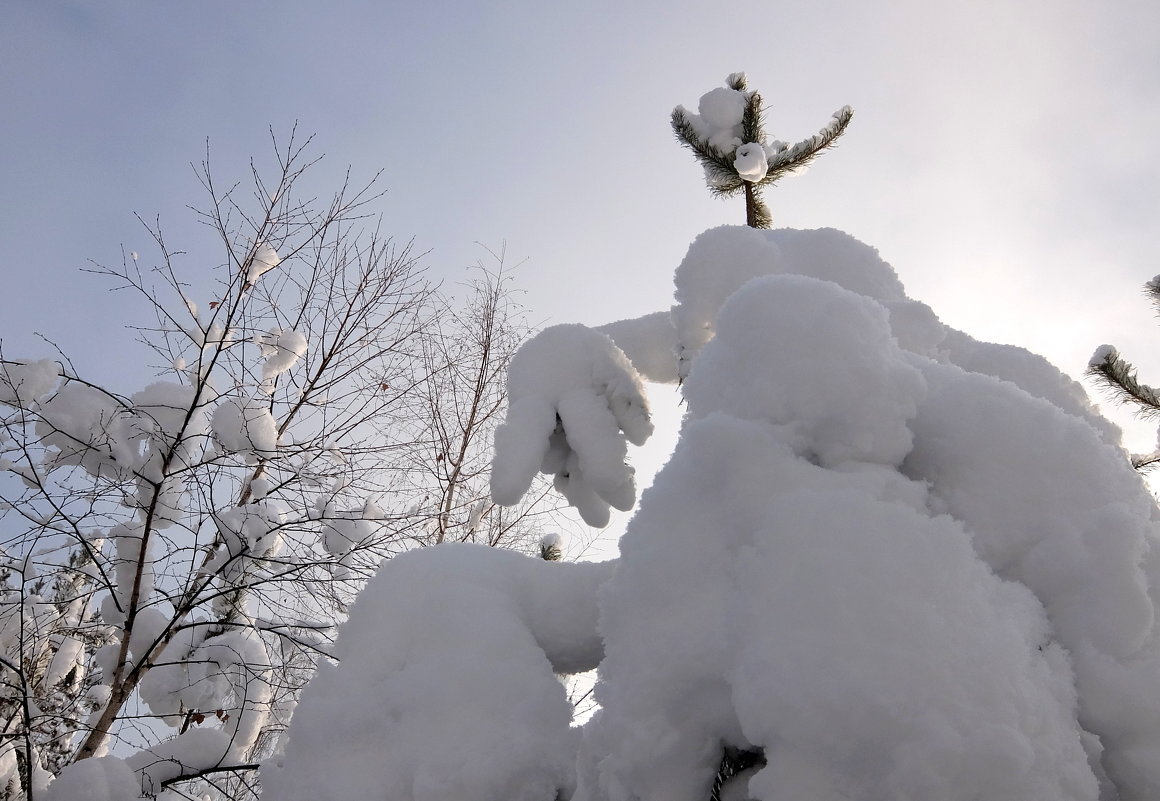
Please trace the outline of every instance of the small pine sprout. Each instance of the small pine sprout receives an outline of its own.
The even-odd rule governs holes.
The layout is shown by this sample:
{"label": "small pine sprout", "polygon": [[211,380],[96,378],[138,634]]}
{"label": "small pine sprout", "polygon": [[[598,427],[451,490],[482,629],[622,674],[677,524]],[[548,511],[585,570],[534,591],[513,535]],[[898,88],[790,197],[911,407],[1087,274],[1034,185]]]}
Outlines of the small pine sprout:
{"label": "small pine sprout", "polygon": [[703,95],[695,113],[679,105],[671,114],[671,125],[680,144],[691,149],[704,168],[707,187],[716,197],[730,197],[743,192],[746,202],[746,223],[753,228],[770,228],[772,217],[760,194],[761,188],[775,183],[780,177],[801,172],[816,156],[833,144],[844,131],[853,115],[848,105],[835,112],[830,121],[816,134],[791,146],[779,141],[770,142],[764,133],[761,95],[747,88],[746,74],[738,72],[728,76],[725,87],[718,87]]}

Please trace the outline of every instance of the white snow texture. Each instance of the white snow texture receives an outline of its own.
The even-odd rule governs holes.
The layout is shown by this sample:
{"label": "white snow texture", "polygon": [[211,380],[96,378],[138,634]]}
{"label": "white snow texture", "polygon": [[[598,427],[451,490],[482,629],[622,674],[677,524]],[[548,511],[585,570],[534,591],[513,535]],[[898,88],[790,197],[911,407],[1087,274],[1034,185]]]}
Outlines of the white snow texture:
{"label": "white snow texture", "polygon": [[499,504],[515,504],[528,489],[537,471],[555,475],[555,487],[576,507],[586,522],[600,528],[608,523],[610,506],[622,510],[631,509],[637,497],[633,469],[626,463],[627,443],[642,445],[653,431],[640,378],[627,357],[607,335],[578,325],[562,325],[545,329],[525,344],[513,358],[508,371],[509,405],[507,420],[495,434],[495,458],[491,480],[492,495]]}
{"label": "white snow texture", "polygon": [[[726,746],[764,750],[766,764],[733,780],[724,797],[782,801],[967,801],[1143,801],[1160,798],[1160,557],[1156,504],[1118,446],[1118,431],[1096,415],[1080,388],[1040,358],[1017,348],[979,343],[942,325],[928,307],[907,298],[895,273],[873,250],[840,232],[718,228],[699,236],[677,272],[673,313],[607,327],[626,349],[583,327],[557,327],[536,338],[512,365],[511,410],[496,447],[496,500],[513,503],[537,467],[557,467],[563,451],[605,502],[623,492],[623,442],[646,430],[638,371],[661,379],[681,375],[688,410],[677,447],[628,526],[617,563],[561,565],[469,546],[443,547],[395,558],[361,596],[339,638],[340,665],[324,667],[303,695],[282,765],[263,771],[266,796],[279,801],[314,799],[613,801],[705,801]],[[572,727],[564,690],[552,675],[598,663],[600,711],[582,727]],[[668,368],[649,344],[675,341]]]}

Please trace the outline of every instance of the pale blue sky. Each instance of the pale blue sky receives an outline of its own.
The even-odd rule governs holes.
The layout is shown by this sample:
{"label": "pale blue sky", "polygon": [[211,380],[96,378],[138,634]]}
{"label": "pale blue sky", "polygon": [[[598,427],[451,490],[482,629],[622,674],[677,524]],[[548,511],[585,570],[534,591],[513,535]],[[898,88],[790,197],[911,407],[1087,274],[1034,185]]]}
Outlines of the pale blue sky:
{"label": "pale blue sky", "polygon": [[476,241],[527,259],[520,276],[536,319],[598,323],[668,306],[671,273],[693,236],[714,224],[743,221],[740,202],[714,201],[702,187],[700,167],[672,141],[667,114],[678,103],[690,105],[733,70],[744,70],[767,101],[769,132],[791,141],[810,134],[846,103],[857,116],[839,148],[767,194],[777,225],[843,228],[880,249],[915,297],[929,302],[944,320],[980,337],[1030,346],[1075,375],[1097,344],[1116,342],[1160,382],[1159,328],[1136,290],[1160,268],[1160,5],[1153,0],[958,2],[939,0],[779,2],[513,2],[92,1],[8,0],[0,10],[0,270],[0,334],[10,355],[36,350],[32,329],[49,334],[97,374],[114,375],[133,359],[117,326],[144,311],[104,292],[101,280],[77,272],[88,260],[117,263],[121,248],[151,252],[131,212],[160,217],[173,246],[189,250],[191,271],[210,245],[183,206],[201,201],[189,163],[201,160],[208,137],[222,177],[243,177],[249,154],[267,155],[268,127],[284,133],[296,119],[328,157],[316,174],[321,184],[337,181],[348,164],[364,177],[383,167],[385,227],[401,239],[414,237],[436,275],[453,278],[480,255]]}

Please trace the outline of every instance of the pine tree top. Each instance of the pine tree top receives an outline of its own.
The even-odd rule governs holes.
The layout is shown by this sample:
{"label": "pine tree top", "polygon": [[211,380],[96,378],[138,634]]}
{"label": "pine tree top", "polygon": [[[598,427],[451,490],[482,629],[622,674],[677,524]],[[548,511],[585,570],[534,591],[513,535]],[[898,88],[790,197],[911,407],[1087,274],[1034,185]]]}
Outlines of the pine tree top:
{"label": "pine tree top", "polygon": [[818,133],[792,145],[779,141],[769,141],[764,130],[764,113],[760,93],[747,88],[746,74],[738,72],[728,76],[724,85],[701,96],[696,113],[678,105],[672,113],[671,123],[678,141],[693,151],[705,170],[706,184],[715,196],[728,198],[744,191],[747,208],[747,223],[753,227],[768,228],[772,223],[771,215],[760,196],[760,188],[775,183],[779,178],[805,167],[839,138],[850,122],[854,111],[848,106],[841,107]]}

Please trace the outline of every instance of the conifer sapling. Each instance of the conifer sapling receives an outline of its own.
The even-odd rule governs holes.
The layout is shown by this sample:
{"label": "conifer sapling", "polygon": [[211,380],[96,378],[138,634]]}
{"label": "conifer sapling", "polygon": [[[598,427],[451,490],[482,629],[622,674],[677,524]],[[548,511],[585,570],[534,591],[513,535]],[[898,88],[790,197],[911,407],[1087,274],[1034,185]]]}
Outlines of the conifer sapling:
{"label": "conifer sapling", "polygon": [[783,176],[806,166],[821,152],[831,146],[844,131],[852,117],[852,109],[848,105],[834,113],[829,123],[816,134],[791,146],[781,141],[768,141],[763,128],[761,97],[756,91],[747,89],[746,76],[741,72],[728,75],[725,87],[715,88],[701,97],[696,114],[679,105],[674,109],[671,119],[673,129],[679,142],[692,150],[703,166],[710,191],[718,197],[731,197],[743,191],[746,201],[746,224],[755,228],[770,228],[772,217],[760,194],[761,188],[774,183]]}

